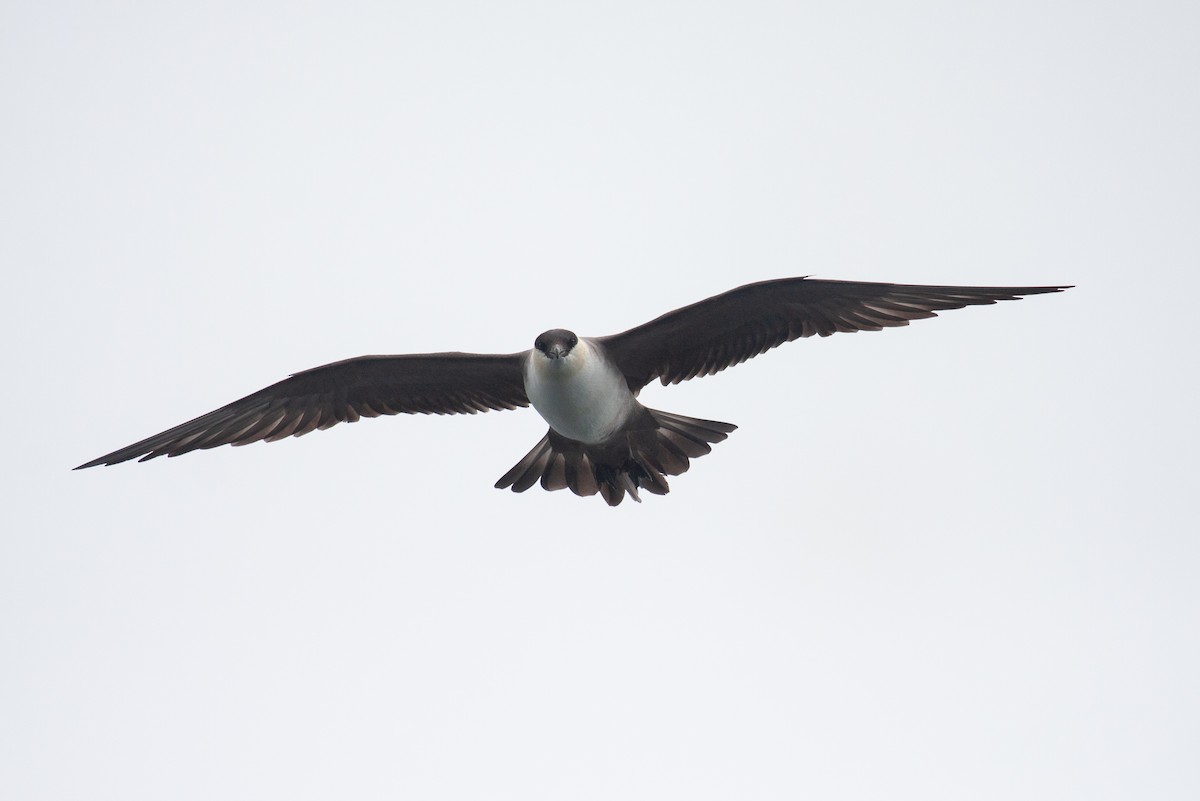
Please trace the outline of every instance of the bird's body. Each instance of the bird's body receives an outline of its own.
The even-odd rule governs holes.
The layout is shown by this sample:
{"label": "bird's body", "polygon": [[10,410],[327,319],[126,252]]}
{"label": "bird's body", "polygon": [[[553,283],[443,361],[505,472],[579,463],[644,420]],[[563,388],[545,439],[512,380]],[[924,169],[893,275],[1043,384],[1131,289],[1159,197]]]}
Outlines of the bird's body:
{"label": "bird's body", "polygon": [[[606,358],[596,340],[580,339],[561,356],[548,357],[539,349],[530,352],[524,367],[524,385],[531,405],[556,432],[567,438],[587,444],[595,444],[608,438],[622,427],[638,405],[624,377],[612,362]],[[575,336],[563,331],[563,335]]]}
{"label": "bird's body", "polygon": [[737,427],[731,424],[697,419],[646,408],[636,399],[641,388],[657,377],[664,385],[720,371],[796,338],[906,325],[911,320],[936,316],[937,311],[1059,291],[1068,287],[971,287],[906,285],[790,278],[747,285],[669,313],[639,327],[610,337],[582,338],[563,328],[542,333],[530,351],[504,355],[452,353],[361,357],[310,369],[174,428],[84,464],[77,469],[234,444],[276,440],[368,416],[403,413],[467,413],[532,405],[551,427],[544,438],[495,485],[521,492],[539,482],[548,490],[567,488],[580,495],[600,494],[613,507],[642,488],[657,495],[669,492],[666,477],[679,475]]}

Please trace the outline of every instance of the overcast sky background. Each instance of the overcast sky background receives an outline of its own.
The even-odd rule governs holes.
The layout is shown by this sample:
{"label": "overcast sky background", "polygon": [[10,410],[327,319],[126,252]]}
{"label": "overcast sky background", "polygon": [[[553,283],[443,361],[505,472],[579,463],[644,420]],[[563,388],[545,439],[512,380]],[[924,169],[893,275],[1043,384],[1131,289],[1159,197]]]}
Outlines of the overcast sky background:
{"label": "overcast sky background", "polygon": [[[0,570],[0,796],[16,799],[881,799],[1192,799],[1200,795],[1200,541],[1197,534],[1197,294],[1200,289],[1200,8],[1193,2],[639,3],[7,3],[0,7],[0,260],[5,274],[6,471]],[[534,411],[378,419],[277,443],[72,473],[70,467],[222,405],[298,370],[365,353],[523,350],[547,327],[603,336],[746,282],[798,274],[911,283],[1078,284],[1068,293],[949,313],[906,329],[798,342],[712,378],[644,392],[647,405],[741,426],[662,496],[610,510],[598,499],[491,487],[546,429]]]}

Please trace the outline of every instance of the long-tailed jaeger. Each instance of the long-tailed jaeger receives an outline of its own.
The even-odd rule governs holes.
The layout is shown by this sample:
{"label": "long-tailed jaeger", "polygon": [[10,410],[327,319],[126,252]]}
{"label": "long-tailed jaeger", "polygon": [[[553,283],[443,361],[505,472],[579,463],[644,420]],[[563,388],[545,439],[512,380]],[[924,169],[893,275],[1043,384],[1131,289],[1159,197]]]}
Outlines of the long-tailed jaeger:
{"label": "long-tailed jaeger", "polygon": [[530,351],[505,355],[453,353],[359,357],[309,369],[188,422],[88,462],[74,469],[182,454],[201,449],[283,439],[366,417],[403,413],[452,414],[533,406],[549,425],[549,432],[494,486],[522,492],[539,482],[545,490],[571,489],[577,496],[600,494],[609,505],[617,506],[627,494],[640,503],[638,489],[661,495],[668,493],[667,476],[679,475],[737,427],[733,424],[696,419],[643,407],[636,395],[656,377],[665,385],[716,373],[797,338],[908,325],[910,320],[935,317],[935,312],[1065,290],[1068,286],[1016,287],[931,286],[820,280],[799,277],[753,283],[670,312],[643,325],[613,336],[586,338],[561,328],[540,333]]}

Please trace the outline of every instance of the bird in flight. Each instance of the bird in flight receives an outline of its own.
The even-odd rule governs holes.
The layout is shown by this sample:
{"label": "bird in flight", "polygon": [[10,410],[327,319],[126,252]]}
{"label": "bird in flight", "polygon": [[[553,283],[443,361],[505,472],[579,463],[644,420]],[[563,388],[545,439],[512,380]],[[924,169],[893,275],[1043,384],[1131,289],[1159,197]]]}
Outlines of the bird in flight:
{"label": "bird in flight", "polygon": [[935,312],[1065,290],[1070,286],[1012,287],[930,286],[824,280],[796,277],[749,284],[665,314],[620,334],[590,339],[561,328],[540,333],[531,350],[506,355],[447,353],[357,357],[306,370],[197,418],[86,463],[74,469],[182,454],[201,449],[283,439],[366,417],[404,413],[455,414],[533,406],[549,425],[548,433],[494,486],[523,492],[539,482],[547,490],[570,489],[579,496],[600,495],[612,507],[628,495],[640,503],[639,490],[664,496],[669,490],[667,476],[678,476],[737,427],[733,424],[697,419],[644,407],[637,399],[640,390],[656,378],[664,385],[713,374],[798,338],[883,329],[937,316]]}

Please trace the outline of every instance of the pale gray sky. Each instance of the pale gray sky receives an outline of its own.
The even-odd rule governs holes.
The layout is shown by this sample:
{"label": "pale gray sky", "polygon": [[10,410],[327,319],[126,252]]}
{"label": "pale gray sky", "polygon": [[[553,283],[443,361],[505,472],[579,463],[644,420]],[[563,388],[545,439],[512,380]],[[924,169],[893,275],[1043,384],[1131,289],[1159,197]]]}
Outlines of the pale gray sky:
{"label": "pale gray sky", "polygon": [[[1200,544],[1197,533],[1195,298],[1200,287],[1200,61],[1195,3],[642,3],[9,3],[0,9],[0,260],[6,277],[7,473],[0,561],[0,797],[19,799],[881,799],[1191,799],[1200,794]],[[523,350],[546,327],[607,335],[747,281],[792,275],[923,283],[1080,285],[1066,294],[956,312],[900,330],[798,342],[721,375],[643,394],[649,405],[741,426],[661,497],[609,510],[599,499],[491,488],[546,428],[534,412],[373,420],[279,443],[74,473],[69,468],[311,366],[366,353]]]}

